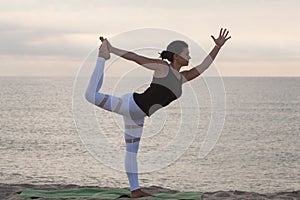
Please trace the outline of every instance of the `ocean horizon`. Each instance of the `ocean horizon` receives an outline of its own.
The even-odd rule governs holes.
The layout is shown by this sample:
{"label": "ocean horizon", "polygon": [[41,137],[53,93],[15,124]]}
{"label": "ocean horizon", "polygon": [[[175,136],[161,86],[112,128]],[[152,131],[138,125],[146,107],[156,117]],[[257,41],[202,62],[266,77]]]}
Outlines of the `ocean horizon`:
{"label": "ocean horizon", "polygon": [[[162,159],[172,157],[172,149],[168,149],[167,145],[173,141],[175,137],[182,138],[182,143],[175,144],[175,148],[180,152],[179,156],[173,159],[167,164],[155,163],[158,168],[139,174],[140,185],[148,187],[153,185],[183,191],[201,191],[236,190],[262,192],[291,191],[299,189],[300,165],[300,77],[223,77],[222,82],[225,96],[223,100],[225,117],[223,126],[215,145],[206,157],[199,158],[200,148],[209,129],[213,110],[211,97],[214,93],[203,78],[191,85],[184,86],[183,101],[179,100],[145,120],[145,126],[138,155],[139,165],[143,170],[145,165],[152,166],[143,161],[143,156],[148,156],[149,152],[157,153],[164,146],[167,150],[161,150]],[[0,144],[1,157],[0,166],[0,183],[15,184],[19,183],[36,184],[65,184],[92,185],[104,187],[129,187],[125,172],[117,169],[122,168],[124,159],[118,162],[114,160],[124,149],[122,122],[113,114],[93,106],[97,126],[89,127],[91,132],[99,130],[104,134],[112,148],[108,152],[105,146],[99,146],[99,151],[97,155],[85,146],[74,116],[74,91],[76,86],[74,77],[0,77],[1,91],[1,121]],[[116,77],[105,77],[102,91],[110,94],[119,95],[133,90],[142,91],[149,82],[149,78],[145,80],[145,84],[135,85],[132,78],[120,79]],[[184,133],[196,132],[188,146],[181,147],[183,141],[190,139]],[[189,121],[182,117],[186,111],[191,117]],[[186,100],[192,100],[187,105]]]}

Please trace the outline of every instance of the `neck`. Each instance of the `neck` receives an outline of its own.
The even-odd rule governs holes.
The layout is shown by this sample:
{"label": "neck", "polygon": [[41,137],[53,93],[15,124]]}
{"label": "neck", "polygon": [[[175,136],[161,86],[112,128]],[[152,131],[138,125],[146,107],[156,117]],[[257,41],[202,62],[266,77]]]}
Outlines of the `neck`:
{"label": "neck", "polygon": [[181,67],[181,65],[180,65],[176,62],[172,62],[171,65],[173,68],[174,69],[179,72],[179,71]]}

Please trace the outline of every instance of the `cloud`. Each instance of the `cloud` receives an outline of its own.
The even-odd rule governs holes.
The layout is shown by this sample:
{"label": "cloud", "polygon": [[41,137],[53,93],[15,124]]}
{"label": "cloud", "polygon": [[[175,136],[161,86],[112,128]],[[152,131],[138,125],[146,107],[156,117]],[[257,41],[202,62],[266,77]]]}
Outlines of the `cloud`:
{"label": "cloud", "polygon": [[92,37],[90,36],[92,35],[80,33],[76,34],[59,32],[55,32],[50,30],[40,29],[28,29],[18,28],[17,26],[13,26],[13,29],[10,27],[4,31],[1,31],[0,44],[1,42],[0,51],[0,55],[41,55],[72,56],[76,56],[81,55],[87,52],[91,48],[91,44],[86,43],[86,38]]}
{"label": "cloud", "polygon": [[[258,61],[277,62],[289,61],[300,62],[300,40],[297,36],[300,32],[300,28],[295,25],[300,19],[298,9],[300,5],[299,1],[293,0],[262,1],[264,0],[242,1],[237,0],[221,1],[195,0],[186,2],[180,1],[169,1],[147,0],[143,1],[131,0],[117,1],[91,0],[87,1],[79,0],[29,0],[25,1],[18,0],[0,1],[0,54],[3,58],[22,57],[39,58],[49,57],[57,59],[57,65],[61,61],[65,66],[68,59],[77,60],[82,60],[89,52],[99,45],[98,36],[102,34],[107,37],[113,38],[121,33],[140,28],[151,27],[173,30],[187,36],[202,45],[208,53],[213,45],[210,35],[217,34],[219,28],[225,25],[229,28],[233,37],[222,50],[221,57],[224,62],[246,63]],[[163,48],[172,40],[177,38],[146,34],[148,35],[133,35],[127,38],[122,38],[122,42],[111,40],[118,47],[130,50],[135,42],[141,46]],[[203,58],[203,53],[191,52],[193,58]],[[24,63],[32,64],[25,58]]]}

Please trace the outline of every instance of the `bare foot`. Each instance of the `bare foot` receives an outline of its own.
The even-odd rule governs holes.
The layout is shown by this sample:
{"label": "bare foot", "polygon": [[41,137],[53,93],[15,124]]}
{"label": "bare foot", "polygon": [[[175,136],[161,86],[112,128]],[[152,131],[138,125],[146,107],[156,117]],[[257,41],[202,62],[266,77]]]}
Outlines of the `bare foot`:
{"label": "bare foot", "polygon": [[148,196],[154,196],[150,194],[141,190],[142,189],[138,189],[133,191],[132,191],[130,195],[131,198],[136,198]]}
{"label": "bare foot", "polygon": [[99,49],[98,56],[99,57],[101,57],[105,59],[106,60],[108,60],[110,57],[110,52],[108,50],[107,44],[107,40],[102,37],[100,37],[100,39],[102,43]]}

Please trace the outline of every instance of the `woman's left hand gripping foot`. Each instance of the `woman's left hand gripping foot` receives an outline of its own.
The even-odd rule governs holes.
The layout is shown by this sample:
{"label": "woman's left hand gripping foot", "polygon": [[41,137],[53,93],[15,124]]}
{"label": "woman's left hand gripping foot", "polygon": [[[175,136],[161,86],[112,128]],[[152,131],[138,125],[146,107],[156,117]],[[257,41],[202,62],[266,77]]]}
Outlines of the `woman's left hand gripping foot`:
{"label": "woman's left hand gripping foot", "polygon": [[99,48],[98,57],[102,57],[103,58],[106,60],[108,60],[110,57],[110,53],[108,49],[108,43],[106,38],[103,38],[102,36],[98,39],[100,39],[102,43],[100,47]]}

